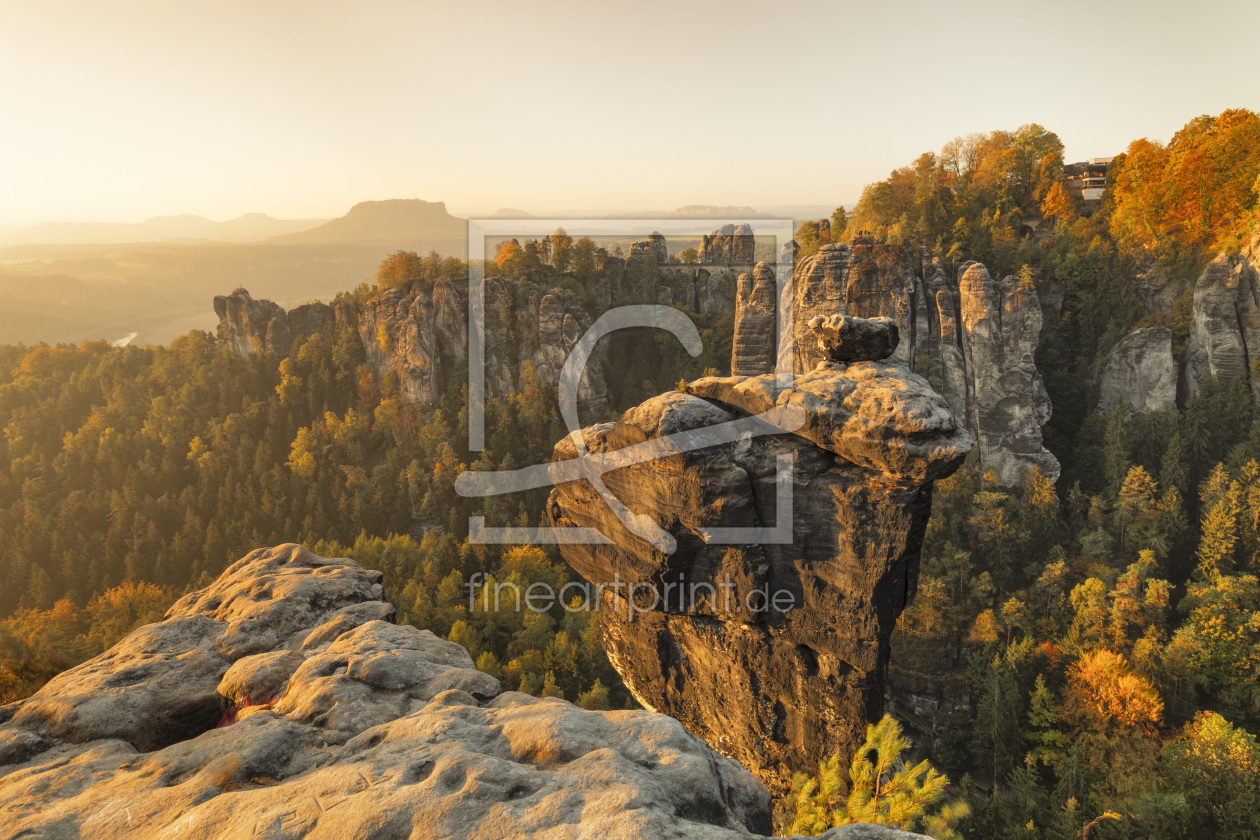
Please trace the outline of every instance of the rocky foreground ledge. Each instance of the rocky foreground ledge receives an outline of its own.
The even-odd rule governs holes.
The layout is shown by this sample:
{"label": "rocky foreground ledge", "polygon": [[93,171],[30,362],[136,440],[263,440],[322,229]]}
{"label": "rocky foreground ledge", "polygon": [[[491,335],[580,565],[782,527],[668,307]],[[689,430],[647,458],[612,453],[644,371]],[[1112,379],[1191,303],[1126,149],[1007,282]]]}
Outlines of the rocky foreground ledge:
{"label": "rocky foreground ledge", "polygon": [[[160,622],[135,631],[111,650],[52,679],[35,697],[0,708],[0,838],[214,838],[321,838],[377,840],[436,838],[747,838],[769,833],[772,803],[766,789],[741,766],[720,756],[670,717],[648,712],[590,712],[561,701],[502,691],[498,681],[476,670],[465,649],[414,627],[396,625],[377,573],[348,560],[322,558],[295,544],[255,551],[228,569],[214,585],[181,598]],[[828,831],[830,840],[907,840],[921,836],[871,825]]]}

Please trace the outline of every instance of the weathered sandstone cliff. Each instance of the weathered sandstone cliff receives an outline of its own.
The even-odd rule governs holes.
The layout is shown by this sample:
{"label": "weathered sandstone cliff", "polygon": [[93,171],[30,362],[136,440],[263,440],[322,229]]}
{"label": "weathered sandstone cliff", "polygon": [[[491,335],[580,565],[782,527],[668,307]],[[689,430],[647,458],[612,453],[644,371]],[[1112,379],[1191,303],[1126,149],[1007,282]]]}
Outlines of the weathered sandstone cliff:
{"label": "weathered sandstone cliff", "polygon": [[[1112,349],[1100,380],[1099,411],[1109,411],[1116,403],[1123,403],[1131,414],[1167,410],[1176,405],[1177,400],[1195,396],[1209,378],[1225,384],[1240,376],[1247,378],[1256,406],[1260,405],[1260,294],[1260,228],[1237,254],[1220,253],[1206,266],[1193,285],[1190,330],[1181,364],[1174,356],[1172,330],[1162,326],[1134,330]],[[1184,280],[1170,277],[1164,267],[1154,263],[1140,276],[1145,308],[1170,320],[1176,316],[1173,304],[1179,292],[1189,284]]]}
{"label": "weathered sandstone cliff", "polygon": [[[254,552],[231,567],[216,583],[179,601],[161,622],[137,630],[105,654],[58,676],[31,699],[0,708],[0,836],[54,840],[308,838],[340,840],[399,838],[700,838],[738,840],[769,832],[770,795],[746,770],[716,754],[672,719],[648,712],[586,712],[562,701],[502,691],[496,680],[476,670],[465,649],[416,628],[392,624],[393,610],[382,598],[381,576],[348,560],[324,559],[294,544]],[[829,833],[831,840],[912,838],[916,835],[858,826]]]}
{"label": "weathered sandstone cliff", "polygon": [[407,401],[429,404],[436,402],[443,392],[447,378],[457,374],[457,369],[466,365],[467,329],[467,305],[455,285],[445,280],[438,280],[431,291],[419,290],[408,293],[400,289],[384,290],[362,306],[356,324],[368,363],[381,382],[390,370],[397,374],[401,393]]}
{"label": "weathered sandstone cliff", "polygon": [[[245,289],[215,299],[219,342],[241,356],[263,351],[282,358],[311,335],[347,325],[357,333],[369,366],[381,381],[390,372],[397,376],[402,397],[410,402],[434,404],[450,381],[466,376],[468,344],[467,294],[463,287],[442,278],[429,289],[419,286],[381,290],[360,304],[342,303],[336,309],[316,302],[287,312],[269,300],[253,300]],[[527,368],[553,385],[569,352],[593,320],[572,291],[535,281],[515,282],[490,277],[485,286],[486,392],[490,397],[516,393],[523,385]],[[600,414],[606,409],[608,397],[603,371],[607,351],[601,345],[591,357],[580,386],[582,411]]]}
{"label": "weathered sandstone cliff", "polygon": [[1205,269],[1195,285],[1193,296],[1193,317],[1184,370],[1188,393],[1195,394],[1208,377],[1227,382],[1240,374],[1249,377],[1253,395],[1260,402],[1260,368],[1253,368],[1253,363],[1260,360],[1260,271],[1245,257],[1219,254]]}
{"label": "weathered sandstone cliff", "polygon": [[1148,327],[1136,330],[1121,340],[1110,353],[1100,379],[1100,399],[1097,409],[1099,413],[1109,413],[1120,403],[1129,415],[1173,410],[1176,406],[1177,392],[1177,368],[1173,353],[1173,333],[1168,327]]}
{"label": "weathered sandstone cliff", "polygon": [[777,285],[774,269],[765,263],[758,263],[751,272],[742,273],[738,279],[734,335],[731,368],[733,375],[753,375],[774,370],[776,362],[777,336]]}
{"label": "weathered sandstone cliff", "polygon": [[[631,245],[627,258],[603,257],[587,284],[591,292],[584,300],[560,282],[574,279],[547,267],[518,282],[494,276],[485,280],[485,349],[487,394],[495,397],[520,391],[527,367],[553,385],[571,348],[604,309],[621,303],[681,305],[705,317],[735,310],[738,273],[751,270],[755,243],[750,226],[729,226],[704,237],[700,264],[671,263],[666,240],[659,232]],[[329,306],[317,302],[288,311],[269,300],[254,300],[244,288],[214,299],[220,343],[242,356],[263,352],[283,358],[310,335],[348,326],[358,333],[370,366],[379,379],[391,372],[396,374],[405,400],[428,404],[437,401],[448,382],[466,375],[468,345],[467,292],[463,285],[440,279],[430,287],[417,283],[403,289],[380,290],[364,301]],[[588,416],[603,414],[609,403],[605,377],[606,345],[600,344],[591,358],[581,383],[581,407]],[[773,303],[773,274],[770,270],[770,296]],[[770,336],[773,341],[773,315],[770,311]]]}
{"label": "weathered sandstone cliff", "polygon": [[964,269],[959,284],[962,343],[970,429],[974,430],[982,464],[995,472],[1001,485],[1019,485],[1030,468],[1036,467],[1053,482],[1060,474],[1059,462],[1042,445],[1041,427],[1050,419],[1051,404],[1034,360],[1043,316],[1033,283],[1011,276],[995,283],[984,266],[974,262]]}
{"label": "weathered sandstone cliff", "polygon": [[254,300],[245,289],[239,288],[230,295],[214,297],[213,303],[216,314],[220,319],[218,330],[219,341],[242,357],[263,351],[280,357],[289,356],[293,343],[330,328],[334,322],[333,308],[321,303],[307,304],[288,311],[269,300]]}
{"label": "weathered sandstone cliff", "polygon": [[[921,541],[930,510],[932,482],[956,469],[972,446],[970,438],[943,398],[897,360],[894,321],[849,328],[833,318],[815,320],[832,356],[855,358],[842,339],[883,336],[868,345],[892,358],[844,363],[829,361],[787,383],[770,374],[696,380],[684,392],[660,395],[625,413],[618,423],[589,427],[582,434],[594,458],[613,458],[626,447],[659,445],[663,457],[622,466],[602,475],[613,496],[669,538],[647,540],[640,521],[632,531],[586,480],[560,483],[549,498],[548,513],[556,527],[597,527],[611,542],[561,547],[566,560],[587,580],[600,587],[602,643],[626,684],[645,706],[675,717],[725,755],[736,758],[775,790],[784,790],[793,772],[809,770],[838,750],[847,763],[867,724],[881,714],[890,636],[897,616],[914,594]],[[725,424],[775,409],[792,433],[742,435],[711,445]],[[710,446],[680,450],[670,435],[709,435]],[[578,456],[572,437],[556,445],[557,464]],[[730,529],[752,527],[763,532],[728,536]]]}
{"label": "weathered sandstone cliff", "polygon": [[[826,357],[809,333],[812,318],[839,313],[865,318],[888,317],[897,324],[901,340],[893,359],[924,375],[966,424],[978,447],[982,463],[995,471],[1001,483],[1013,486],[1034,465],[1054,481],[1060,473],[1058,462],[1043,446],[1041,429],[1049,419],[1052,408],[1034,358],[1042,331],[1042,311],[1035,287],[1012,276],[996,282],[979,263],[964,263],[953,273],[939,260],[921,254],[923,277],[916,273],[912,251],[903,246],[877,243],[868,237],[857,237],[851,246],[830,244],[795,264],[791,331],[795,342],[795,371],[810,371]],[[749,341],[741,332],[743,296],[737,309],[735,345],[738,349]],[[766,373],[770,368],[754,366],[755,355],[735,373]],[[760,341],[755,331],[750,340]]]}
{"label": "weathered sandstone cliff", "polygon": [[749,266],[755,262],[755,239],[752,228],[749,224],[738,225],[726,225],[710,235],[703,236],[698,250],[700,263],[704,265],[723,266]]}

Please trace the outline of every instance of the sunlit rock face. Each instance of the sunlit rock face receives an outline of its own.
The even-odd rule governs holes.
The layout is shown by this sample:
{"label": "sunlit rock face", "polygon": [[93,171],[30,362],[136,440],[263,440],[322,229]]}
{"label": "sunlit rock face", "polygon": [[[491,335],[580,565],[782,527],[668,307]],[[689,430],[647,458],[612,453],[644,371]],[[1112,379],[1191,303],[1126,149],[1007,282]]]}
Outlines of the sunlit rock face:
{"label": "sunlit rock face", "polygon": [[755,239],[752,227],[748,224],[736,225],[728,224],[709,235],[702,236],[699,252],[700,264],[714,266],[751,266],[755,260]]}
{"label": "sunlit rock face", "polygon": [[749,375],[774,370],[776,357],[777,329],[776,310],[777,284],[774,270],[765,263],[758,263],[751,271],[739,275],[736,296],[735,323],[732,357],[732,374],[737,375]]}
{"label": "sunlit rock face", "polygon": [[[1034,284],[1010,277],[995,281],[984,266],[970,261],[953,268],[921,251],[918,269],[911,249],[858,236],[851,245],[829,244],[797,262],[793,275],[791,329],[794,342],[794,370],[803,374],[828,357],[812,336],[811,320],[845,314],[866,319],[889,317],[898,329],[899,343],[891,359],[924,376],[962,419],[976,442],[983,465],[993,470],[1002,485],[1018,485],[1033,466],[1054,481],[1061,471],[1057,460],[1042,445],[1042,428],[1051,416],[1051,404],[1035,360],[1043,325],[1041,304]],[[746,375],[769,372],[771,368],[746,365],[735,371]],[[737,320],[735,346],[744,340]]]}
{"label": "sunlit rock face", "polygon": [[[817,341],[809,325],[813,318],[845,313],[850,250],[848,245],[841,243],[825,245],[816,253],[798,262],[794,267],[792,325],[796,353],[794,361],[796,372],[801,373],[812,369],[827,358]],[[764,368],[754,373],[768,372]]]}
{"label": "sunlit rock face", "polygon": [[[756,773],[772,790],[785,790],[794,771],[809,771],[838,750],[846,762],[861,741],[866,724],[881,714],[890,637],[897,616],[914,595],[921,543],[930,508],[932,482],[954,471],[971,448],[971,439],[944,399],[894,358],[886,361],[827,362],[788,383],[772,375],[697,379],[684,392],[660,395],[626,412],[618,423],[589,427],[582,435],[591,454],[615,459],[620,449],[657,443],[664,457],[620,466],[602,477],[613,497],[669,536],[656,541],[627,526],[587,480],[563,482],[552,491],[547,510],[555,527],[594,527],[610,539],[606,544],[563,545],[564,558],[600,593],[602,643],[626,684],[645,706],[677,718],[691,731]],[[728,442],[685,451],[666,440],[672,435],[714,429],[772,410],[793,432],[732,437]],[[578,456],[571,436],[555,446],[557,463]],[[761,528],[726,539],[724,529]]]}
{"label": "sunlit rock face", "polygon": [[[316,302],[287,311],[268,300],[253,300],[244,289],[215,298],[219,343],[241,356],[263,351],[283,359],[314,334],[331,335],[344,327],[356,334],[370,369],[382,383],[389,376],[397,377],[400,395],[410,403],[435,404],[450,382],[467,376],[469,327],[467,293],[463,286],[441,278],[429,288],[419,285],[381,290],[362,301],[339,303],[336,308]],[[519,392],[528,373],[553,386],[570,351],[593,320],[572,291],[533,279],[519,282],[489,277],[484,286],[484,372],[487,396],[503,396]],[[580,382],[579,403],[584,414],[603,414],[609,397],[603,371],[607,348],[596,346]]]}
{"label": "sunlit rock face", "polygon": [[[591,838],[747,840],[771,829],[771,796],[747,770],[717,754],[673,719],[646,711],[591,712],[562,701],[502,691],[498,681],[476,669],[466,649],[414,627],[393,624],[394,608],[384,601],[381,575],[345,559],[321,558],[294,544],[252,552],[212,585],[179,600],[162,621],[137,630],[103,655],[61,674],[30,699],[0,708],[0,833],[6,837],[232,840],[303,837],[348,840],[468,838]],[[846,829],[837,839],[866,836]]]}
{"label": "sunlit rock face", "polygon": [[911,364],[915,354],[916,337],[914,317],[916,296],[920,290],[920,282],[915,272],[910,250],[904,246],[875,243],[867,238],[857,238],[853,243],[846,286],[846,300],[844,314],[865,318],[887,317],[895,320],[903,339],[894,358],[906,364]]}
{"label": "sunlit rock face", "polygon": [[1043,316],[1034,285],[1011,276],[996,283],[983,266],[975,262],[966,267],[959,282],[962,345],[968,392],[968,426],[974,431],[982,464],[995,473],[1001,485],[1019,485],[1032,467],[1054,482],[1061,470],[1056,458],[1043,447],[1041,429],[1050,419],[1052,405],[1034,361]]}
{"label": "sunlit rock face", "polygon": [[263,352],[282,357],[289,355],[294,343],[330,328],[334,319],[332,307],[318,303],[304,305],[287,312],[270,300],[254,300],[245,288],[239,288],[230,295],[214,297],[213,303],[216,314],[220,319],[218,330],[218,340],[241,357]]}
{"label": "sunlit rock face", "polygon": [[401,394],[407,401],[426,404],[434,404],[444,391],[446,381],[466,364],[467,330],[466,301],[455,285],[445,280],[439,280],[431,291],[392,289],[382,291],[362,305],[356,325],[369,366],[381,382],[391,370],[397,375]]}

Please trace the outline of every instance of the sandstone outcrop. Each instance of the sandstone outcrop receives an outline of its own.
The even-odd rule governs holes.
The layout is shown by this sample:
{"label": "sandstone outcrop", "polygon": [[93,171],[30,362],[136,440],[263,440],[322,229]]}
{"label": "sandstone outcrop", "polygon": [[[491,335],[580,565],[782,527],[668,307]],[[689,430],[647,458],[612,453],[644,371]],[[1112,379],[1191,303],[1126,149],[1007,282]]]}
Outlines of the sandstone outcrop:
{"label": "sandstone outcrop", "polygon": [[1190,395],[1197,393],[1203,382],[1210,378],[1226,383],[1240,374],[1249,377],[1253,395],[1260,403],[1260,373],[1252,370],[1252,363],[1260,360],[1260,273],[1247,259],[1220,254],[1209,264],[1195,283],[1193,298],[1193,315],[1185,362],[1185,379]]}
{"label": "sandstone outcrop", "polygon": [[700,248],[698,250],[701,265],[741,267],[753,265],[755,261],[755,239],[752,227],[748,224],[735,225],[728,224],[708,235],[702,236]]}
{"label": "sandstone outcrop", "polygon": [[625,261],[625,293],[632,301],[646,303],[655,303],[657,299],[661,267],[668,263],[668,253],[664,237],[658,233],[653,233],[645,240],[632,243]]}
{"label": "sandstone outcrop", "polygon": [[1034,360],[1043,315],[1033,283],[1012,276],[996,283],[980,263],[971,263],[964,271],[959,282],[962,343],[968,390],[969,427],[974,430],[982,464],[994,470],[1001,485],[1018,485],[1029,469],[1036,467],[1053,482],[1058,478],[1060,470],[1057,460],[1042,445],[1041,427],[1050,419],[1051,404]]}
{"label": "sandstone outcrop", "polygon": [[814,317],[824,317],[847,312],[846,299],[850,251],[846,244],[827,244],[794,266],[793,279],[793,313],[792,324],[796,355],[794,361],[794,370],[799,373],[811,370],[826,358],[809,325]]}
{"label": "sandstone outcrop", "polygon": [[[537,303],[537,344],[531,356],[534,369],[543,380],[555,384],[571,350],[591,326],[592,320],[571,290],[556,288],[542,294]],[[578,392],[579,408],[584,416],[601,415],[608,409],[607,387],[603,371],[606,355],[603,347],[599,347],[592,355],[583,373]],[[530,312],[534,305],[530,300]]]}
{"label": "sandstone outcrop", "polygon": [[1170,328],[1158,326],[1135,330],[1117,343],[1110,353],[1100,379],[1100,398],[1097,411],[1104,414],[1109,413],[1120,403],[1129,415],[1175,410],[1177,394],[1177,370],[1173,352],[1173,336]]}
{"label": "sandstone outcrop", "polygon": [[919,285],[910,251],[904,246],[868,242],[859,238],[852,246],[845,293],[845,314],[866,318],[887,317],[895,320],[904,340],[896,355],[897,359],[908,364],[912,362],[915,346],[914,301]]}
{"label": "sandstone outcrop", "polygon": [[[501,691],[498,681],[476,670],[464,648],[412,627],[392,624],[393,610],[382,598],[381,576],[347,560],[321,558],[294,544],[254,552],[228,569],[213,586],[182,598],[162,621],[136,631],[108,652],[59,676],[33,697],[0,711],[0,824],[6,837],[232,840],[236,838],[554,838],[699,838],[741,840],[769,832],[771,803],[767,792],[744,768],[722,758],[670,718],[648,712],[587,712],[559,700]],[[918,837],[861,825],[826,834],[834,840]]]}
{"label": "sandstone outcrop", "polygon": [[241,356],[264,352],[281,357],[289,355],[294,344],[331,328],[334,320],[333,311],[328,305],[320,303],[305,304],[287,312],[281,307],[269,300],[254,300],[245,288],[239,288],[230,295],[214,297],[213,303],[216,314],[220,319],[218,330],[219,341]]}
{"label": "sandstone outcrop", "polygon": [[[214,299],[220,344],[243,356],[263,351],[283,359],[299,339],[347,325],[357,333],[369,367],[381,382],[389,374],[396,374],[403,399],[420,404],[435,404],[450,381],[467,376],[468,329],[467,296],[463,287],[441,278],[429,288],[416,284],[409,288],[382,289],[361,303],[341,302],[334,308],[324,304],[310,304],[287,311],[270,301],[252,299],[244,289]],[[545,381],[554,385],[567,354],[593,321],[573,292],[538,281],[515,282],[490,277],[485,284],[485,371],[487,396],[503,396],[520,391],[527,364]],[[602,369],[607,351],[601,344],[593,354],[581,380],[580,399],[582,411],[603,414],[609,399]]]}
{"label": "sandstone outcrop", "polygon": [[[920,547],[930,508],[932,482],[956,469],[972,446],[970,438],[943,398],[901,363],[889,361],[826,362],[789,384],[772,374],[696,380],[684,392],[660,395],[625,413],[618,422],[585,429],[585,445],[594,457],[613,458],[618,450],[643,444],[660,446],[663,458],[615,467],[602,478],[619,502],[668,534],[675,547],[671,554],[628,528],[590,484],[583,480],[560,483],[552,492],[547,511],[555,527],[597,527],[610,544],[561,546],[566,561],[601,591],[601,641],[625,684],[646,707],[675,717],[725,755],[736,758],[775,790],[783,791],[794,771],[809,771],[838,750],[846,763],[882,706],[890,638],[896,618],[915,592]],[[791,434],[734,435],[728,443],[712,437],[726,424],[774,409],[790,422]],[[674,434],[706,435],[717,444],[682,450],[665,439]],[[578,455],[571,437],[554,449],[557,465]],[[758,533],[730,532],[738,528],[762,528]]]}
{"label": "sandstone outcrop", "polygon": [[364,304],[359,315],[357,327],[369,365],[380,381],[391,371],[396,372],[402,397],[410,402],[434,404],[443,392],[447,379],[466,366],[467,330],[467,304],[462,294],[448,280],[439,280],[430,292],[419,290],[409,292],[396,288],[384,290]]}
{"label": "sandstone outcrop", "polygon": [[732,375],[753,375],[774,370],[777,356],[777,285],[774,270],[765,263],[758,263],[751,272],[742,273],[738,279],[732,359]]}
{"label": "sandstone outcrop", "polygon": [[[995,470],[1001,483],[1014,486],[1033,465],[1054,481],[1061,472],[1057,460],[1043,447],[1041,429],[1050,417],[1051,405],[1034,358],[1043,334],[1042,304],[1034,286],[1011,276],[996,282],[979,263],[964,263],[955,270],[921,250],[922,278],[916,272],[912,252],[904,246],[879,243],[864,235],[854,239],[851,247],[832,243],[796,262],[793,274],[792,330],[795,372],[805,373],[828,358],[809,326],[814,318],[845,314],[867,319],[882,317],[893,319],[900,338],[892,359],[924,375],[966,425],[978,445],[982,464]],[[768,367],[754,367],[751,360],[737,371],[745,375],[768,372]],[[746,343],[737,314],[735,347]]]}
{"label": "sandstone outcrop", "polygon": [[808,325],[817,337],[817,345],[829,360],[838,362],[873,361],[883,360],[894,354],[899,344],[899,330],[895,320],[885,317],[867,319],[834,314],[826,317],[816,316],[809,321]]}
{"label": "sandstone outcrop", "polygon": [[[701,264],[671,263],[666,238],[657,231],[632,244],[625,259],[597,252],[596,273],[584,281],[589,292],[580,297],[572,291],[575,279],[546,265],[520,281],[491,276],[485,280],[485,379],[487,396],[504,396],[521,390],[527,365],[551,385],[577,339],[606,308],[622,304],[681,305],[705,317],[736,311],[739,271],[761,279],[754,265],[755,241],[750,225],[729,225],[702,238]],[[241,356],[264,352],[283,359],[309,335],[349,327],[358,333],[369,365],[379,380],[395,373],[404,399],[429,405],[437,400],[449,382],[466,376],[468,344],[467,292],[464,285],[441,279],[430,284],[415,282],[404,288],[383,289],[364,299],[339,302],[335,308],[318,302],[287,311],[270,300],[254,300],[244,288],[214,299],[219,343]],[[601,342],[586,368],[581,389],[581,410],[591,417],[607,411],[608,390],[603,371],[608,347]]]}

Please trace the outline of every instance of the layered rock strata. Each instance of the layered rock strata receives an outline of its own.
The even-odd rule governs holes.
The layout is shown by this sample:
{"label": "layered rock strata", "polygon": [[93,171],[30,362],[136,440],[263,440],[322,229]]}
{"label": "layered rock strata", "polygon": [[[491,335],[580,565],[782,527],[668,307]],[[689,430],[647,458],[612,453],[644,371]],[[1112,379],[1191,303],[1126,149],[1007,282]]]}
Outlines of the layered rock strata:
{"label": "layered rock strata", "polygon": [[[788,384],[772,374],[696,380],[682,393],[662,394],[625,413],[618,423],[590,427],[583,432],[589,462],[617,467],[601,476],[608,489],[632,513],[632,530],[585,480],[558,484],[549,498],[548,513],[555,527],[595,527],[609,543],[561,546],[565,559],[601,593],[601,642],[628,687],[646,707],[671,715],[724,754],[737,759],[777,792],[786,789],[793,771],[809,771],[838,750],[846,763],[859,744],[866,724],[881,715],[890,637],[896,618],[915,592],[919,555],[934,480],[954,471],[971,448],[971,439],[944,399],[894,357],[885,361],[825,362]],[[793,433],[720,436],[725,425],[772,410]],[[572,437],[554,449],[557,464],[578,456]],[[669,535],[670,541],[645,540],[640,516]],[[646,445],[656,447],[661,458],[637,462],[627,457]],[[700,435],[713,445],[679,448],[677,441]]]}
{"label": "layered rock strata", "polygon": [[[746,770],[719,756],[672,719],[648,712],[587,712],[559,700],[502,691],[497,681],[475,669],[466,649],[417,628],[392,624],[394,610],[382,598],[381,576],[345,559],[324,559],[294,544],[254,552],[228,569],[213,586],[183,597],[161,622],[137,630],[106,653],[57,677],[30,699],[0,708],[0,833],[7,837],[232,840],[299,837],[350,840],[389,838],[694,838],[744,840],[770,831],[770,795]],[[824,835],[838,840],[886,836],[856,826]],[[896,831],[890,838],[919,837]]]}

